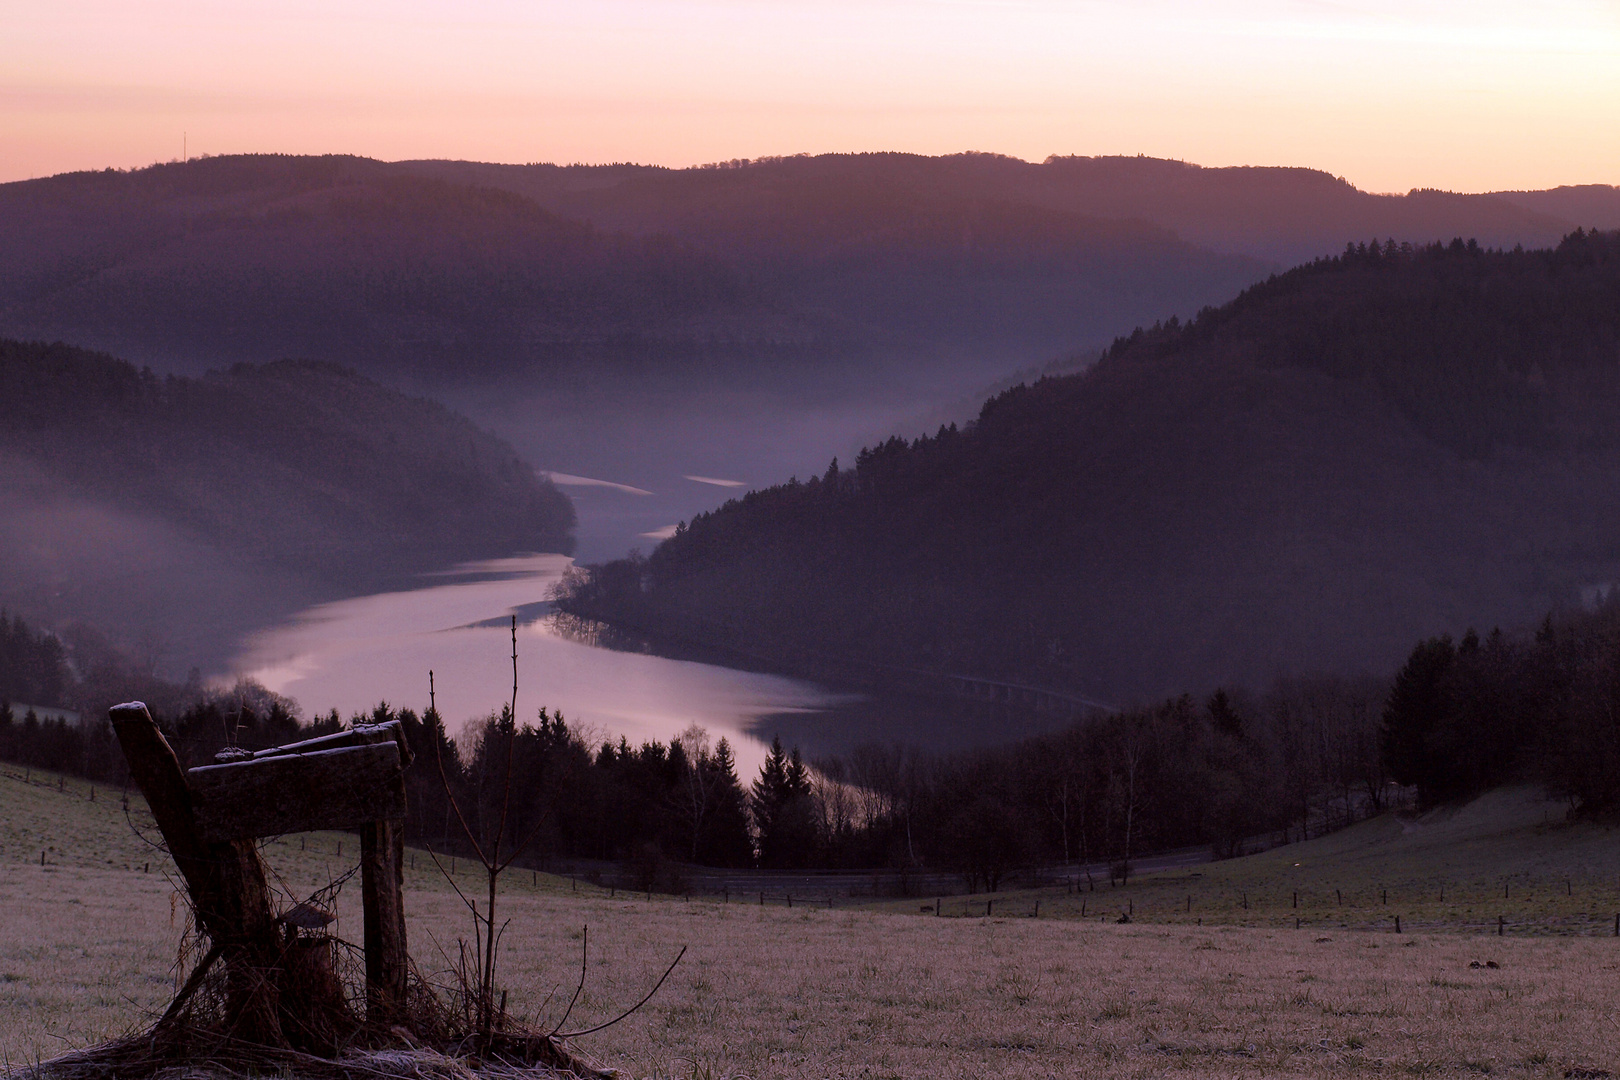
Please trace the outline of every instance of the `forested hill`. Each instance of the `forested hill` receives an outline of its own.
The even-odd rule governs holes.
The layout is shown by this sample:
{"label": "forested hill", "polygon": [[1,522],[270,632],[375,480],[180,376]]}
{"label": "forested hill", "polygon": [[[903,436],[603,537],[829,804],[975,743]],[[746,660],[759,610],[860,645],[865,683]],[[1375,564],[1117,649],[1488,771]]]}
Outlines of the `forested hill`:
{"label": "forested hill", "polygon": [[[164,522],[241,563],[274,567],[354,591],[459,561],[508,555],[515,551],[568,551],[574,519],[571,503],[500,440],[435,402],[401,395],[333,364],[289,361],[237,366],[199,378],[161,377],[109,356],[67,346],[0,340],[0,462],[22,487],[25,472],[47,499],[77,498]],[[0,504],[29,496],[0,484]]]}
{"label": "forested hill", "polygon": [[[803,198],[722,212],[697,234],[675,219],[632,232],[591,224],[589,207],[552,208],[480,174],[428,176],[415,166],[351,157],[249,155],[172,163],[130,172],[76,173],[0,186],[0,334],[81,342],[172,371],[290,356],[337,360],[389,381],[430,385],[616,376],[688,385],[743,370],[861,358],[911,363],[916,350],[973,344],[1043,361],[1077,341],[1104,340],[1152,312],[1191,310],[1233,294],[1268,268],[1256,259],[1207,251],[1141,220],[1109,220],[986,193],[930,192],[908,183],[832,183]],[[814,222],[817,243],[803,243],[805,221]]]}
{"label": "forested hill", "polygon": [[614,563],[575,583],[568,605],[578,612],[788,658],[810,652],[1028,681],[1119,700],[1315,670],[1392,670],[1415,639],[1468,626],[1514,625],[1605,592],[1620,570],[1620,234],[1576,233],[1552,250],[1501,252],[1459,242],[1441,247],[1360,246],[1262,282],[1226,306],[1121,339],[1086,373],[1016,388],[986,403],[977,422],[910,443],[896,439],[863,452],[853,467],[759,491],[693,520],[640,564]]}
{"label": "forested hill", "polygon": [[1486,196],[1427,191],[1376,196],[1316,169],[1210,168],[1148,158],[1052,158],[1038,164],[996,155],[843,154],[765,159],[710,167],[502,165],[467,162],[384,162],[349,156],[246,155],[192,160],[130,171],[82,172],[0,186],[0,335],[75,341],[171,371],[292,357],[335,360],[391,383],[426,385],[613,376],[681,385],[857,360],[866,367],[902,367],[946,353],[993,354],[1000,373],[1107,339],[1139,322],[1222,302],[1271,271],[1373,236],[1416,242],[1476,235],[1486,244],[1541,246],[1620,214],[1620,193],[1606,186]]}
{"label": "forested hill", "polygon": [[[1098,220],[1147,222],[1201,247],[1289,266],[1338,251],[1347,240],[1379,236],[1420,243],[1471,235],[1491,246],[1546,246],[1577,226],[1620,227],[1620,190],[1606,185],[1480,195],[1420,189],[1401,195],[1370,193],[1316,168],[1212,167],[1148,157],[1051,157],[1039,163],[985,152],[932,157],[900,153],[861,153],[767,158],[686,169],[625,165],[596,166],[514,165],[434,161],[399,163],[425,175],[519,192],[551,210],[638,235],[667,234],[700,249],[758,258],[775,249],[842,256],[867,244],[900,241],[911,222],[931,208],[967,204],[1013,206]],[[958,241],[970,240],[985,227],[969,219],[958,221]]]}

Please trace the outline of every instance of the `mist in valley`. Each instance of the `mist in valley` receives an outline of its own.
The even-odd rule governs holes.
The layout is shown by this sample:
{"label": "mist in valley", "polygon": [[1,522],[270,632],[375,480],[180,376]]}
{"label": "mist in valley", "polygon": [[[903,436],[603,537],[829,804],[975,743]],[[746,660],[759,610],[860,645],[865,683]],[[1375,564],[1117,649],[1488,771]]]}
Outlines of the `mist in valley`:
{"label": "mist in valley", "polygon": [[1620,19],[1608,4],[1321,3],[1314,0],[841,4],[614,0],[585,4],[258,5],[67,0],[8,11],[0,116],[0,1075],[10,1080],[403,1080],[1194,1075],[1611,1077],[1620,1053],[1611,982],[1620,913],[1620,166]]}
{"label": "mist in valley", "polygon": [[[1546,246],[1572,223],[1559,214],[1615,214],[1615,190],[1378,196],[1309,169],[1207,169],[1145,158],[1054,158],[1038,164],[993,155],[821,155],[688,170],[243,156],[0,185],[0,217],[14,243],[0,254],[0,334],[63,341],[111,354],[79,370],[96,372],[98,390],[66,391],[54,354],[22,351],[8,452],[27,465],[7,494],[0,602],[48,625],[90,625],[172,679],[194,668],[219,681],[243,673],[249,640],[315,605],[433,587],[434,574],[523,551],[570,554],[581,565],[652,553],[682,524],[757,490],[846,470],[875,449],[949,430],[968,432],[986,403],[1021,383],[1075,375],[1139,327],[1188,325],[1294,261],[1331,255],[1367,233],[1423,244],[1463,231],[1489,244]],[[1242,460],[1254,409],[1303,412],[1297,387],[1175,420],[1167,403],[1204,392],[1173,377],[1079,423],[1103,440],[1142,439],[1135,462],[1094,466],[1052,459],[1090,485],[1088,540],[1061,523],[1012,538],[977,566],[953,566],[942,582],[1005,579],[998,596],[1019,594],[1018,566],[1092,579],[1033,666],[946,660],[937,644],[912,658],[973,677],[1028,682],[1115,702],[1311,670],[1384,670],[1408,638],[1477,616],[1520,619],[1582,585],[1609,565],[1602,551],[1583,554],[1585,570],[1524,568],[1505,555],[1522,589],[1461,570],[1462,594],[1425,568],[1371,620],[1356,611],[1361,584],[1331,602],[1340,615],[1278,607],[1277,589],[1345,581],[1320,549],[1283,531],[1213,557],[1205,583],[1136,579],[1142,552],[1173,547],[1179,516],[1229,520],[1219,468],[1196,508],[1184,480],[1223,458]],[[1051,722],[1003,714],[931,721],[910,698],[781,726],[811,748],[875,739],[958,745],[1009,738]],[[1219,577],[1236,565],[1293,583],[1260,587],[1292,645],[1221,629]],[[1384,534],[1356,558],[1448,565],[1432,544]],[[928,584],[869,617],[902,621],[919,604],[994,625]],[[1375,517],[1421,517],[1412,464],[1380,465],[1396,487]],[[719,644],[705,620],[666,629],[689,644]],[[739,582],[726,586],[727,604],[781,606]],[[1304,455],[1324,426],[1286,436],[1283,457]],[[1269,478],[1242,498],[1303,499]],[[379,685],[374,692],[415,700],[420,678]],[[1255,551],[1313,552],[1264,569]],[[806,582],[828,575],[806,564],[779,568]],[[519,590],[507,606],[526,610],[547,597]],[[1330,510],[1337,479],[1313,481]],[[1343,419],[1343,430],[1382,431],[1377,422]],[[1052,613],[1018,616],[1026,636]],[[838,652],[840,633],[805,641]]]}

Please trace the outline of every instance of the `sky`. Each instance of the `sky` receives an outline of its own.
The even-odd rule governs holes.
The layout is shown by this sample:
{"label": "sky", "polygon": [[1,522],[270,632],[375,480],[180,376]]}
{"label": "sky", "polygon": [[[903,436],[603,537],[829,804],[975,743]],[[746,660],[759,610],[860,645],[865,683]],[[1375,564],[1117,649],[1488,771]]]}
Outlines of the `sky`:
{"label": "sky", "polygon": [[1436,186],[1462,192],[1620,181],[1620,0],[1333,2],[1322,0],[608,0],[276,0],[0,0],[0,182],[89,168],[141,166],[190,154],[345,152],[377,157],[684,165],[801,152],[896,150],[933,154],[976,149],[1038,160],[1053,154],[1144,154],[1208,164],[1302,165],[1326,170],[1372,192]]}

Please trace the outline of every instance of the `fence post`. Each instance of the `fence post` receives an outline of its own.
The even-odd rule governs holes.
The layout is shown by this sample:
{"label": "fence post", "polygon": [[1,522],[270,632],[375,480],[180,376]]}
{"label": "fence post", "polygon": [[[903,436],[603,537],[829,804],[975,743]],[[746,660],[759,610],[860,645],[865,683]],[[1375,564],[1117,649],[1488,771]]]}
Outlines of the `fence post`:
{"label": "fence post", "polygon": [[175,755],[142,702],[115,706],[108,713],[134,780],[142,792],[191,895],[204,930],[215,943],[235,945],[234,956],[226,956],[227,1010],[236,1021],[238,1038],[273,1047],[288,1046],[278,1015],[279,993],[262,972],[276,968],[280,950],[271,910],[264,866],[254,841],[244,839],[205,845],[198,834],[185,776]]}
{"label": "fence post", "polygon": [[399,822],[379,821],[361,826],[361,848],[363,931],[366,971],[368,1019],[386,1020],[397,1016],[404,1007],[409,967],[405,920],[402,901],[403,871],[403,828]]}

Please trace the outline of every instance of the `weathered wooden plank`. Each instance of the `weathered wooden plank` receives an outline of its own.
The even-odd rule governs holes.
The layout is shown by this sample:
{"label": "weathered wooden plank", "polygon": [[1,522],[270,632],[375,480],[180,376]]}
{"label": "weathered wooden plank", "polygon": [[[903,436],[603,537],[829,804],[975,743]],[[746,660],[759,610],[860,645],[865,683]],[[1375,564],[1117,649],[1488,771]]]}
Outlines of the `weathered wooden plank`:
{"label": "weathered wooden plank", "polygon": [[195,768],[186,773],[198,834],[211,841],[265,836],[322,829],[357,829],[370,822],[405,819],[406,799],[399,743],[390,736],[385,742],[284,754]]}
{"label": "weathered wooden plank", "polygon": [[364,948],[366,967],[368,1019],[375,1023],[393,1023],[404,1014],[409,966],[402,895],[403,847],[403,826],[397,822],[378,821],[361,828],[361,857]]}
{"label": "weathered wooden plank", "polygon": [[287,755],[304,754],[322,750],[374,744],[395,741],[401,746],[402,755],[408,765],[410,756],[399,720],[373,725],[365,724],[326,735],[257,751],[250,754],[253,759]]}
{"label": "weathered wooden plank", "polygon": [[286,1046],[278,1015],[278,995],[274,983],[262,976],[275,962],[277,946],[264,867],[252,840],[211,842],[197,825],[194,802],[177,758],[143,703],[133,702],[114,707],[108,714],[134,779],[145,796],[163,837],[185,880],[200,924],[216,945],[227,946],[227,1006],[240,1039],[272,1046]]}

